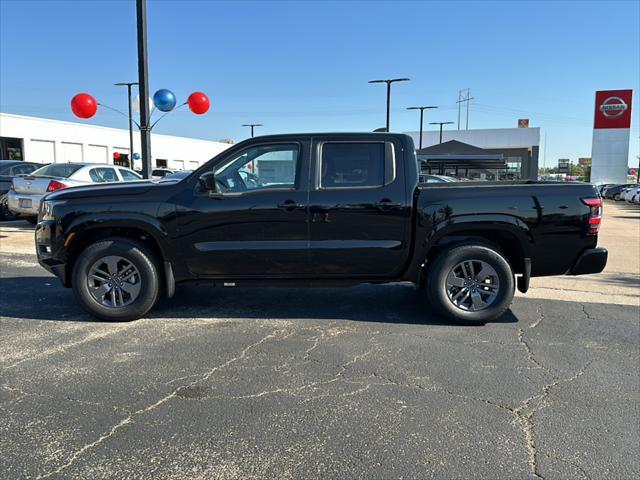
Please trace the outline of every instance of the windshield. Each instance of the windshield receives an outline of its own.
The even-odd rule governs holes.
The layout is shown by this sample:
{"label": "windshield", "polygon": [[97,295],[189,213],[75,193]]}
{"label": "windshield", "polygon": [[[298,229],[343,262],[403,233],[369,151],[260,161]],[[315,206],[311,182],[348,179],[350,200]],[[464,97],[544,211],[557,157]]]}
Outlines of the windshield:
{"label": "windshield", "polygon": [[47,177],[51,177],[66,178],[70,177],[74,173],[83,167],[85,165],[79,164],[52,164],[41,168],[33,172],[31,176]]}

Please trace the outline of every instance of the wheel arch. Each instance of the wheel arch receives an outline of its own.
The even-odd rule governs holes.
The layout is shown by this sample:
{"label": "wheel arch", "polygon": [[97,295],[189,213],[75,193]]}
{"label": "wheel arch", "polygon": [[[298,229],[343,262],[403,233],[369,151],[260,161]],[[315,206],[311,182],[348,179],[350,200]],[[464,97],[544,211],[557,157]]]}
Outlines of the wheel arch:
{"label": "wheel arch", "polygon": [[65,286],[71,286],[72,282],[71,278],[75,263],[78,256],[86,247],[98,241],[110,238],[121,238],[133,240],[140,243],[149,249],[157,259],[159,272],[164,280],[166,274],[165,269],[165,263],[169,261],[166,253],[166,249],[156,233],[148,225],[142,224],[134,224],[129,222],[121,223],[114,222],[112,223],[100,223],[92,225],[85,225],[84,228],[75,228],[67,235],[67,239],[71,238],[67,251],[67,267],[65,273]]}
{"label": "wheel arch", "polygon": [[531,236],[528,227],[521,221],[498,221],[494,218],[484,221],[477,218],[469,221],[458,221],[436,230],[429,242],[423,257],[424,267],[420,275],[420,283],[423,283],[426,276],[424,274],[437,256],[444,251],[461,245],[482,245],[497,251],[508,261],[514,273],[524,273],[526,268],[526,258],[531,258]]}

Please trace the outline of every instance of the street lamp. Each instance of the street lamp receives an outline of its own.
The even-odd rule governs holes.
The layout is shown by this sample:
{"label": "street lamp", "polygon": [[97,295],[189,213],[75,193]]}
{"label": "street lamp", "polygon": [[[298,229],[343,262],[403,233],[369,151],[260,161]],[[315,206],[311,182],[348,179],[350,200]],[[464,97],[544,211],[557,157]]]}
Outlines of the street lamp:
{"label": "street lamp", "polygon": [[262,124],[257,123],[255,124],[244,124],[241,126],[246,127],[250,127],[251,129],[251,138],[255,137],[254,136],[254,127],[260,127],[264,125]]}
{"label": "street lamp", "polygon": [[423,123],[423,113],[425,109],[432,109],[439,108],[436,106],[415,106],[413,107],[408,107],[407,110],[420,110],[420,126],[419,149],[422,149]]}
{"label": "street lamp", "polygon": [[132,111],[131,94],[131,90],[133,85],[138,85],[138,82],[120,82],[113,84],[116,86],[126,86],[128,95],[128,107],[129,129],[130,150],[129,161],[129,167],[133,169],[133,153],[134,149],[133,144],[133,124]]}
{"label": "street lamp", "polygon": [[398,78],[394,79],[388,79],[372,80],[367,83],[386,83],[387,87],[387,92],[386,113],[386,131],[389,132],[390,130],[390,107],[391,85],[392,83],[397,82],[409,81],[409,78]]}
{"label": "street lamp", "polygon": [[449,121],[447,122],[430,122],[430,125],[439,125],[440,127],[439,143],[441,144],[442,142],[442,137],[443,125],[448,124],[452,124],[455,122]]}

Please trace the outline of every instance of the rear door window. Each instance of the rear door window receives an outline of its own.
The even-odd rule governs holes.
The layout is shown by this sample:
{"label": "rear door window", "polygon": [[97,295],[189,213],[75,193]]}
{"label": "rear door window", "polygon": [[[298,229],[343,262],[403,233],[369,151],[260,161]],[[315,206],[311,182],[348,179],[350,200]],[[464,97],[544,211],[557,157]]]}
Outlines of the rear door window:
{"label": "rear door window", "polygon": [[141,177],[133,172],[130,171],[125,169],[119,169],[119,172],[122,177],[123,181],[134,181],[141,180]]}
{"label": "rear door window", "polygon": [[116,170],[112,168],[102,167],[90,169],[90,177],[94,183],[101,183],[118,182],[119,180],[115,171]]}
{"label": "rear door window", "polygon": [[393,180],[394,169],[393,146],[388,142],[343,142],[337,143],[328,142],[321,145],[320,186],[325,189],[336,188],[353,188],[380,187]]}

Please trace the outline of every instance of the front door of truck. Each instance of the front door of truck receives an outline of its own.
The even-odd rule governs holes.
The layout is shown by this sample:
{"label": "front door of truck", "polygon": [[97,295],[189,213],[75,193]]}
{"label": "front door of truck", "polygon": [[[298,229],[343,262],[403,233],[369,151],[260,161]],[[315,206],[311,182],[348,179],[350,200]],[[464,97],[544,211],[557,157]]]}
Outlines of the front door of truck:
{"label": "front door of truck", "polygon": [[284,277],[305,274],[307,267],[308,228],[307,223],[308,170],[308,143],[302,142],[256,144],[233,154],[215,167],[218,194],[212,195],[197,186],[184,205],[177,204],[179,234],[183,255],[191,272],[199,276],[224,277],[254,276],[259,277]]}
{"label": "front door of truck", "polygon": [[393,277],[401,271],[408,257],[410,241],[411,192],[406,191],[402,144],[397,138],[389,135],[359,137],[354,135],[353,140],[346,136],[315,138],[312,147],[314,157],[309,198],[310,242],[309,259],[310,269],[320,276],[343,277]]}

